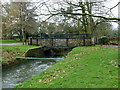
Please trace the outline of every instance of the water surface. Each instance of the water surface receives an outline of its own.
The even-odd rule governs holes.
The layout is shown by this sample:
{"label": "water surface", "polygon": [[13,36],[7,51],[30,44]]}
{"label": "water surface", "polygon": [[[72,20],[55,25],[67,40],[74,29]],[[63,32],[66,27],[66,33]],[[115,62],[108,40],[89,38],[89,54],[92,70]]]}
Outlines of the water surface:
{"label": "water surface", "polygon": [[25,81],[26,80],[27,80],[33,76],[40,73],[41,71],[45,70],[50,67],[58,61],[51,62],[51,61],[32,60],[29,60],[29,61],[23,64],[16,66],[14,66],[10,68],[4,69],[2,72],[2,87],[5,88],[12,88],[19,83],[21,83]]}

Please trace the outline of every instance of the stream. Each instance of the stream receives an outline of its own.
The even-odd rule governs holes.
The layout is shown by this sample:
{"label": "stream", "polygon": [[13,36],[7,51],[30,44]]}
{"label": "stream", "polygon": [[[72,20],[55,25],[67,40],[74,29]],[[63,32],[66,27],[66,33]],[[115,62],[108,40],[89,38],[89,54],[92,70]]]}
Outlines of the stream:
{"label": "stream", "polygon": [[26,62],[23,64],[22,64],[8,68],[3,70],[2,73],[2,88],[12,88],[18,84],[24,82],[24,81],[29,79],[33,76],[40,73],[41,71],[45,70],[50,67],[57,62],[59,61],[57,60],[53,62],[51,61],[47,61],[43,60],[45,61],[37,60],[28,60],[28,62]]}

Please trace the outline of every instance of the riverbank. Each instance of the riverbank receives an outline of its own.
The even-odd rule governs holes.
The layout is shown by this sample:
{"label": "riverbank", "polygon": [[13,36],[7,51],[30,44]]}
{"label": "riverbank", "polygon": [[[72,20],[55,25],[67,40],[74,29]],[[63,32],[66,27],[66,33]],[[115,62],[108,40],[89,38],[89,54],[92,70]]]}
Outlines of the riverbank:
{"label": "riverbank", "polygon": [[5,88],[14,88],[14,86],[15,86],[19,83],[21,83],[29,79],[33,76],[38,74],[42,71],[45,70],[50,67],[57,62],[53,61],[55,62],[47,61],[46,62],[39,60],[27,60],[26,62],[16,65],[14,65],[11,67],[3,69],[2,76],[2,87]]}
{"label": "riverbank", "polygon": [[[29,45],[31,46],[25,45],[21,45],[21,42],[18,41],[10,40],[5,41],[7,40],[2,41],[3,43],[1,44],[4,44],[0,46],[2,47],[2,53],[0,53],[0,54],[2,58],[0,58],[0,62],[1,61],[3,65],[8,65],[15,62],[17,60],[14,58],[18,56],[19,57],[23,56],[24,57],[25,52],[30,49],[36,48],[39,46],[35,46]],[[5,44],[13,44],[13,43],[16,45],[4,45]],[[18,46],[17,44],[19,42]]]}
{"label": "riverbank", "polygon": [[65,59],[55,64],[51,67],[37,75],[26,81],[16,86],[15,88],[118,88],[118,50],[117,48],[103,47],[95,46],[97,47],[78,47],[74,48],[71,52],[68,53],[68,57]]}

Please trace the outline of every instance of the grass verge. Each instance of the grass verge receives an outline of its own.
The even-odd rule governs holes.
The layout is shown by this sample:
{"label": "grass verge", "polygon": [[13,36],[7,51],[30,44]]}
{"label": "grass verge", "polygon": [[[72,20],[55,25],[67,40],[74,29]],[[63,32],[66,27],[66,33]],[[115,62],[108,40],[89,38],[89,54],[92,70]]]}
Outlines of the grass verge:
{"label": "grass verge", "polygon": [[32,77],[32,78],[24,82],[19,84],[20,85],[15,86],[15,88],[118,88],[118,64],[117,66],[118,58],[118,51],[116,48],[98,47],[78,47],[76,48],[75,48],[69,53],[67,58],[55,64],[51,67],[37,75]]}
{"label": "grass verge", "polygon": [[1,42],[4,44],[17,43],[23,43],[21,41],[17,40],[2,40]]}
{"label": "grass verge", "polygon": [[28,50],[33,48],[37,48],[39,46],[35,46],[29,45],[30,46],[26,45],[12,45],[14,46],[10,45],[11,46],[7,45],[2,45],[2,60],[1,58],[2,62],[3,63],[8,64],[14,61],[15,59],[15,57],[20,56],[24,56],[24,53]]}

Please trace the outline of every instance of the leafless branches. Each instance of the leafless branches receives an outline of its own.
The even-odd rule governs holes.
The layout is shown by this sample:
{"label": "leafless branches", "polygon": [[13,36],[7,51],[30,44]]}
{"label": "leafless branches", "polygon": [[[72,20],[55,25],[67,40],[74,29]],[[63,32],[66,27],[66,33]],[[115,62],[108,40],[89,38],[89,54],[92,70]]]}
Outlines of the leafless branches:
{"label": "leafless branches", "polygon": [[106,13],[107,15],[109,11],[110,12],[112,13],[112,11],[111,10],[118,6],[120,3],[119,1],[116,5],[111,8],[109,8],[109,9]]}
{"label": "leafless branches", "polygon": [[[48,16],[48,17],[45,21],[53,17],[53,16],[60,15],[67,16],[69,19],[71,14],[72,15],[71,18],[77,19],[77,18],[73,16],[89,16],[98,18],[102,18],[106,20],[120,20],[120,18],[112,18],[100,15],[91,14],[92,12],[91,13],[92,5],[96,4],[94,3],[96,2],[87,2],[83,4],[82,2],[74,3],[70,2],[66,0],[64,0],[64,4],[65,2],[67,6],[68,4],[67,8],[68,7],[72,6],[72,12],[67,11],[66,7],[62,7],[63,5],[61,7],[62,8],[58,8],[48,7],[51,5],[47,5],[45,2],[44,4],[46,7],[48,11],[48,14],[39,14],[42,15]],[[114,16],[111,11],[111,10],[117,6],[118,6],[118,5],[120,2],[119,3],[111,8],[109,8],[109,11],[107,11],[106,15],[110,10],[112,16]],[[83,13],[81,12],[83,8],[84,7],[85,9],[85,13]],[[62,4],[58,2],[57,4],[59,4],[59,6]],[[82,6],[85,5],[86,5],[86,6]],[[50,9],[51,8],[53,9]]]}

